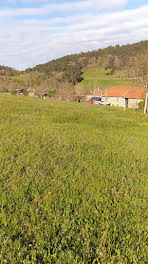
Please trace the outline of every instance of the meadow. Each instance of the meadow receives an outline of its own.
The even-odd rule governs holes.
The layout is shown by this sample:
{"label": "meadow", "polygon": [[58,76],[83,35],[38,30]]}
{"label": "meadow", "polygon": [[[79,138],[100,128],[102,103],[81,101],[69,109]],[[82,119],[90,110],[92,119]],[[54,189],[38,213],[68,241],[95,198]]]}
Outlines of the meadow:
{"label": "meadow", "polygon": [[80,84],[77,84],[77,87],[79,87],[88,93],[91,91],[94,91],[100,89],[104,89],[108,88],[112,86],[118,87],[119,86],[133,86],[133,87],[141,85],[136,78],[134,79],[129,79],[127,76],[127,72],[123,70],[117,70],[115,73],[111,74],[111,70],[105,70],[102,68],[86,68],[88,69],[84,69],[84,73],[82,75],[83,79]]}
{"label": "meadow", "polygon": [[125,78],[126,80],[127,76],[127,72],[124,70],[116,70],[116,72],[112,74],[111,75],[111,71],[110,69],[106,70],[102,68],[87,68],[85,69],[84,70],[84,74],[83,72],[82,77],[85,79],[89,79],[93,78],[98,79],[111,79],[120,78],[124,79]]}
{"label": "meadow", "polygon": [[91,92],[89,91],[95,91],[99,89],[101,90],[110,88],[111,87],[129,86],[131,86],[133,87],[138,86],[136,81],[134,80],[97,80],[93,79],[95,80],[84,80],[79,84],[76,86],[82,86],[84,91],[86,92],[86,94]]}
{"label": "meadow", "polygon": [[7,95],[0,95],[0,102],[0,263],[20,264],[51,263],[60,264],[71,263],[76,264],[99,263],[115,264],[113,263],[128,264],[146,263],[148,250],[146,243],[147,235],[147,195],[148,155],[148,117],[137,111],[129,110],[125,112],[121,109],[95,105],[90,105],[72,102],[64,102]]}

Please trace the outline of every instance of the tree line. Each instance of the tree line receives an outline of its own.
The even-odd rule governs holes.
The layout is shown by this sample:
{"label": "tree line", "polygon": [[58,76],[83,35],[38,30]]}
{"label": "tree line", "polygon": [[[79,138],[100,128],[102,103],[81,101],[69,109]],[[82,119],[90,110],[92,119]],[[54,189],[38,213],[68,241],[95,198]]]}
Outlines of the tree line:
{"label": "tree line", "polygon": [[82,52],[79,54],[70,55],[42,64],[40,64],[33,68],[29,68],[24,71],[18,71],[9,67],[0,66],[0,89],[5,88],[9,89],[22,88],[26,89],[33,88],[36,92],[41,91],[45,92],[49,91],[54,91],[56,90],[58,94],[63,93],[74,93],[74,86],[82,81],[82,74],[85,68],[97,67],[107,69],[111,69],[111,75],[118,70],[126,70],[128,78],[135,78],[133,77],[141,78],[141,76],[146,76],[148,73],[148,41],[142,41],[134,44],[110,46],[104,49],[100,49],[93,51],[86,52]]}

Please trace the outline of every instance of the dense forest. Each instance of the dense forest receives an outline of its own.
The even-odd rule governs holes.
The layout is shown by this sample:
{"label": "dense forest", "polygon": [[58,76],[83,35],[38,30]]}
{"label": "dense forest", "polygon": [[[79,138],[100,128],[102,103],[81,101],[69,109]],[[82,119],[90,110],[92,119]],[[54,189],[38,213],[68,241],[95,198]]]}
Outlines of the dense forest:
{"label": "dense forest", "polygon": [[106,69],[112,69],[112,71],[118,70],[127,69],[131,61],[131,58],[135,58],[135,56],[141,56],[141,59],[148,54],[148,41],[143,41],[138,43],[129,45],[125,45],[121,46],[117,45],[113,47],[111,46],[107,48],[85,53],[78,54],[66,56],[62,58],[55,60],[49,62],[44,64],[38,65],[34,68],[25,70],[28,72],[33,71],[44,72],[47,76],[51,77],[55,76],[55,73],[61,73],[60,77],[62,81],[67,81],[76,84],[82,80],[81,75],[84,68],[88,67],[102,67]]}
{"label": "dense forest", "polygon": [[118,45],[109,47],[104,49],[99,49],[95,51],[84,53],[69,55],[59,59],[53,60],[44,64],[40,64],[33,68],[29,68],[22,72],[17,71],[9,67],[0,66],[0,89],[2,90],[7,87],[8,90],[17,88],[30,89],[34,89],[36,93],[40,92],[56,91],[57,94],[65,94],[69,93],[74,94],[75,92],[75,86],[83,80],[82,75],[86,68],[102,68],[106,70],[110,69],[110,72],[108,74],[112,75],[117,71],[122,70],[126,71],[126,78],[132,78],[141,77],[142,74],[146,75],[148,72],[148,41],[142,41],[134,44],[123,45],[123,46]]}

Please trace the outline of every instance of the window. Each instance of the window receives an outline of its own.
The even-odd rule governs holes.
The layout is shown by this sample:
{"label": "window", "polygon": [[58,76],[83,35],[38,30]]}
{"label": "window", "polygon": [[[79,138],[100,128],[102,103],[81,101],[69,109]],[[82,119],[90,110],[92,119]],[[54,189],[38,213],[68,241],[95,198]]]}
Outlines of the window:
{"label": "window", "polygon": [[117,102],[119,102],[119,98],[117,96]]}

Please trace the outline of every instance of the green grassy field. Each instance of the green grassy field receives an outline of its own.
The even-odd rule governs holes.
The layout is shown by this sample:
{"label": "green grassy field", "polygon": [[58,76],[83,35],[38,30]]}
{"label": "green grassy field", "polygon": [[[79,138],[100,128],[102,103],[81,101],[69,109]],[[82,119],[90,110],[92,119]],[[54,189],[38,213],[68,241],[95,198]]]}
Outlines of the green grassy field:
{"label": "green grassy field", "polygon": [[17,81],[25,81],[25,80],[30,78],[30,74],[28,73],[24,74],[22,74],[14,76],[9,77],[9,81],[10,83],[16,80]]}
{"label": "green grassy field", "polygon": [[23,263],[60,263],[80,264],[93,263],[119,263],[123,264],[130,263],[146,263],[147,251],[146,243],[147,233],[147,189],[148,161],[148,117],[136,111],[119,109],[94,105],[54,101],[15,96],[4,96],[0,97],[0,236],[0,263],[18,264]]}
{"label": "green grassy field", "polygon": [[139,81],[138,83],[137,79],[131,79],[127,78],[127,74],[126,71],[123,70],[117,71],[113,74],[112,75],[108,75],[106,74],[110,72],[110,70],[105,70],[101,68],[87,68],[89,69],[85,69],[83,75],[82,73],[82,77],[85,79],[78,85],[78,87],[81,86],[84,91],[87,91],[87,93],[94,91],[92,90],[102,89],[106,89],[112,86],[139,86]]}
{"label": "green grassy field", "polygon": [[137,82],[134,80],[96,80],[98,81],[94,80],[83,80],[81,83],[81,84],[83,87],[83,89],[89,93],[90,90],[101,89],[106,89],[113,86],[117,87],[124,86],[137,86]]}
{"label": "green grassy field", "polygon": [[127,74],[126,71],[122,70],[119,71],[119,70],[114,73],[115,74],[109,75],[108,74],[112,71],[110,70],[105,70],[102,68],[87,68],[89,69],[84,69],[84,73],[82,75],[83,78],[86,79],[94,78],[97,79],[106,79],[121,78],[127,78]]}
{"label": "green grassy field", "polygon": [[110,73],[110,70],[105,70],[102,68],[86,68],[88,69],[84,69],[84,74],[83,72],[82,77],[85,79],[94,78],[98,79],[107,78],[109,75],[106,74]]}

